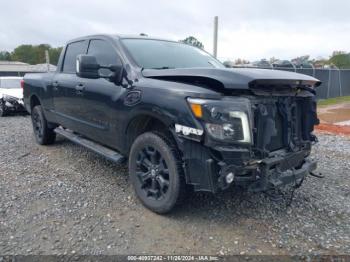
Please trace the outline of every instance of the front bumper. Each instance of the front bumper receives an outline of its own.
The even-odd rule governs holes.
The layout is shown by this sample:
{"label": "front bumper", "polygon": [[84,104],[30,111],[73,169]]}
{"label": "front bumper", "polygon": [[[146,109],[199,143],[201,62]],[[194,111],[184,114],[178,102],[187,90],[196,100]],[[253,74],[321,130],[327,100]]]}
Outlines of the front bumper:
{"label": "front bumper", "polygon": [[234,174],[233,184],[245,187],[250,191],[255,192],[264,191],[279,187],[293,183],[297,183],[317,168],[317,162],[306,157],[308,155],[308,151],[300,151],[298,152],[288,153],[282,156],[268,158],[258,161],[251,165],[247,165],[242,167],[238,167],[230,165],[226,166],[220,170],[219,184],[219,188],[224,189],[231,185],[227,183],[225,178],[230,173]]}
{"label": "front bumper", "polygon": [[261,173],[261,178],[248,186],[248,190],[254,192],[265,191],[271,189],[277,188],[292,183],[297,184],[307,176],[310,172],[314,171],[317,167],[317,162],[309,159],[306,159],[302,165],[302,166],[297,169],[293,168],[285,171],[281,171],[277,169],[270,170],[266,170]]}
{"label": "front bumper", "polygon": [[[302,150],[297,152],[285,152],[260,160],[252,160],[245,151],[237,155],[232,156],[232,152],[229,154],[232,158],[224,158],[221,160],[215,158],[208,148],[191,143],[191,146],[184,148],[185,166],[186,182],[194,186],[195,191],[209,191],[215,193],[221,190],[225,190],[232,185],[240,186],[250,191],[254,192],[265,191],[285,185],[299,182],[303,179],[311,172],[317,168],[317,162],[308,158],[310,151],[309,149]],[[233,177],[233,181],[229,184],[226,179],[230,172]]]}

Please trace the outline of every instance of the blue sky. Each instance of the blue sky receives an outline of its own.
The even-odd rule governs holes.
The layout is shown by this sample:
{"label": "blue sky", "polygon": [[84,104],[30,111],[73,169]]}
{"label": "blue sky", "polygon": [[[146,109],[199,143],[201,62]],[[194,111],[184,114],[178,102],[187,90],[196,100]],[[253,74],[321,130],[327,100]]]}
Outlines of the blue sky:
{"label": "blue sky", "polygon": [[336,50],[350,51],[350,1],[342,0],[325,1],[321,0],[248,0],[244,1],[228,0],[178,0],[174,1],[162,0],[114,0],[98,1],[36,0],[30,1],[10,0],[1,0],[0,33],[0,50],[11,50],[16,46],[23,43],[37,44],[42,43],[48,43],[54,46],[63,45],[67,40],[83,35],[99,33],[113,33],[134,34],[145,33],[149,35],[176,40],[183,39],[187,36],[192,35],[202,41],[207,51],[212,52],[213,20],[214,15],[219,16],[219,33],[218,56],[223,59],[230,59],[243,58],[253,61],[261,58],[269,58],[273,56],[282,59],[290,59],[297,56],[309,54],[313,57],[326,57]]}

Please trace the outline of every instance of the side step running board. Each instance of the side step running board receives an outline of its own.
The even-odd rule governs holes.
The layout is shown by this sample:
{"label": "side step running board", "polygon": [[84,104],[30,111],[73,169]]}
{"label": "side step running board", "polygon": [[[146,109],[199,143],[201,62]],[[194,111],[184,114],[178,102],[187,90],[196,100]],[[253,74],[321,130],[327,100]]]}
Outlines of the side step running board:
{"label": "side step running board", "polygon": [[97,143],[92,141],[85,138],[80,135],[76,134],[61,127],[54,128],[54,132],[66,138],[75,143],[85,147],[96,153],[97,153],[103,156],[107,159],[112,161],[116,163],[121,163],[126,159],[122,155],[115,151]]}

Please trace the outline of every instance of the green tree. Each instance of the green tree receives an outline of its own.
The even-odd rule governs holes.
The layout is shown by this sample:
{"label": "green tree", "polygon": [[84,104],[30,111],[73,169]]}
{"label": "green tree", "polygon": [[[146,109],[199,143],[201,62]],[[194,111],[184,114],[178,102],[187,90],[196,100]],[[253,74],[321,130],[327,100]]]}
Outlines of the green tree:
{"label": "green tree", "polygon": [[197,47],[201,49],[204,49],[204,46],[199,40],[192,36],[190,36],[184,39],[185,40],[180,40],[180,42],[191,45]]}
{"label": "green tree", "polygon": [[11,59],[11,54],[7,51],[0,51],[0,61],[10,61]]}
{"label": "green tree", "polygon": [[329,59],[328,64],[334,65],[341,69],[343,69],[350,68],[350,53],[334,53],[334,55]]}
{"label": "green tree", "polygon": [[45,63],[45,50],[51,49],[50,45],[45,44],[41,44],[36,46],[30,45],[21,45],[15,48],[11,55],[12,60],[26,63],[33,64]]}
{"label": "green tree", "polygon": [[309,63],[310,57],[310,55],[302,55],[304,56],[300,56],[290,60],[292,61],[290,62],[293,62],[295,64],[304,64]]}
{"label": "green tree", "polygon": [[34,58],[34,54],[32,45],[21,45],[17,47],[16,47],[12,53],[11,54],[11,58],[13,61],[17,61],[34,64],[35,63]]}
{"label": "green tree", "polygon": [[53,48],[49,49],[49,51],[50,63],[54,65],[57,65],[59,58],[61,52],[63,48],[61,47],[56,47],[58,48]]}
{"label": "green tree", "polygon": [[332,56],[343,54],[346,54],[348,52],[340,50],[335,50],[334,52],[333,50]]}
{"label": "green tree", "polygon": [[317,57],[313,59],[310,60],[310,61],[314,66],[316,68],[322,68],[326,65],[328,64],[328,59],[324,58],[320,56],[318,57]]}
{"label": "green tree", "polygon": [[45,51],[48,50],[48,52],[51,48],[51,46],[47,44],[41,44],[37,46],[33,46],[34,50],[35,57],[36,61],[36,64],[44,63],[46,62]]}
{"label": "green tree", "polygon": [[62,47],[52,48],[50,45],[46,44],[42,44],[38,45],[21,45],[15,48],[13,52],[11,54],[11,60],[16,61],[18,61],[31,64],[37,64],[46,63],[45,51],[48,50],[51,64],[57,65],[57,64]]}

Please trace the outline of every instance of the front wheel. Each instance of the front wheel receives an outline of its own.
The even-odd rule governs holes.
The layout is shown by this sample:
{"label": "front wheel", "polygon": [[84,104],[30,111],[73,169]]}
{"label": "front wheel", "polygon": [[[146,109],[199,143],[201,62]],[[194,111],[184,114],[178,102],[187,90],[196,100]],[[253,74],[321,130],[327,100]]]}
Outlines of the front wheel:
{"label": "front wheel", "polygon": [[136,194],[144,206],[157,213],[166,213],[172,210],[174,206],[180,202],[184,198],[185,192],[185,184],[181,162],[177,148],[171,140],[160,134],[148,132],[141,135],[136,139],[131,148],[129,159],[129,170],[131,181],[134,187]]}
{"label": "front wheel", "polygon": [[39,104],[32,109],[31,114],[33,129],[36,141],[40,144],[43,145],[53,144],[55,142],[56,134],[52,129],[48,127],[48,124],[42,108]]}

